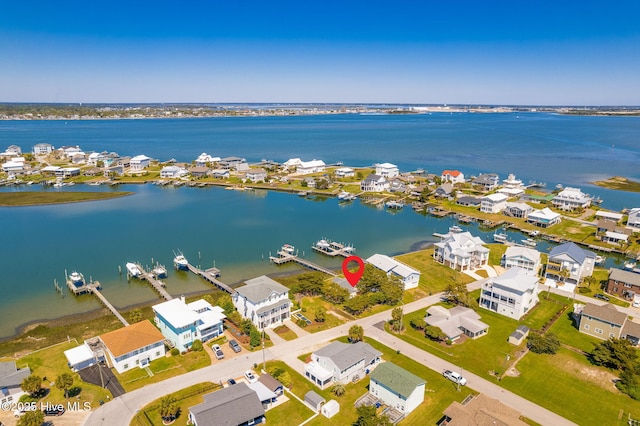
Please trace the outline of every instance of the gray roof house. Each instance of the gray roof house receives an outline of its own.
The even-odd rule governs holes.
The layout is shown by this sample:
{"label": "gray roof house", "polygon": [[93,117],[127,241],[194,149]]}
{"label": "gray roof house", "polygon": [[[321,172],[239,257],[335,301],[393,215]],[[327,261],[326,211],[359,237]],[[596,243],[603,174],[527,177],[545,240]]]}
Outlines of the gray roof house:
{"label": "gray roof house", "polygon": [[561,280],[561,270],[568,270],[569,276],[564,278],[565,282],[577,284],[583,278],[592,275],[595,263],[596,255],[590,251],[584,250],[572,242],[568,242],[555,247],[550,251],[546,268],[545,277],[557,280]]}
{"label": "gray roof house", "polygon": [[447,336],[451,341],[455,341],[463,335],[473,338],[481,337],[487,333],[489,326],[479,320],[481,316],[471,309],[459,306],[449,309],[437,305],[429,308],[424,321],[429,325],[439,327]]}
{"label": "gray roof house", "polygon": [[337,382],[345,384],[351,381],[357,381],[362,378],[372,370],[380,363],[382,353],[378,351],[368,344],[363,342],[358,342],[354,344],[349,344],[335,341],[312,353],[310,362],[305,365],[305,376],[319,387],[323,389]]}
{"label": "gray roof house", "polygon": [[243,317],[251,320],[260,329],[276,326],[281,324],[290,317],[291,302],[288,297],[289,289],[281,284],[264,275],[259,277],[245,281],[246,285],[236,288],[236,292],[232,296],[232,300],[237,310]]}
{"label": "gray roof house", "polygon": [[472,184],[481,188],[486,191],[491,191],[497,188],[500,182],[498,174],[493,173],[487,174],[482,174],[473,180],[472,179]]}
{"label": "gray roof house", "polygon": [[18,369],[14,361],[9,361],[5,362],[0,362],[0,403],[14,402],[18,402],[19,397],[24,393],[21,388],[21,383],[27,376],[31,375],[31,371],[28,367],[23,369]]}
{"label": "gray roof house", "polygon": [[236,384],[209,394],[204,395],[204,402],[189,408],[189,421],[195,426],[207,426],[211,425],[224,426],[235,426],[251,424],[259,424],[265,421],[265,410],[255,391],[249,388],[246,383],[242,382]]}

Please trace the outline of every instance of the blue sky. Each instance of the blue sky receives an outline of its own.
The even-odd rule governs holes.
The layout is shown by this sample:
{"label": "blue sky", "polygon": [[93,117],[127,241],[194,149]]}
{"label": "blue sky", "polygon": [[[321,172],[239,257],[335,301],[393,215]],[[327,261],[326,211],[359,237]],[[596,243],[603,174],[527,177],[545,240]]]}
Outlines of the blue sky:
{"label": "blue sky", "polygon": [[11,2],[0,8],[0,102],[329,102],[595,105],[640,105],[640,1],[537,1],[376,1],[268,2],[238,1],[145,2],[85,2]]}

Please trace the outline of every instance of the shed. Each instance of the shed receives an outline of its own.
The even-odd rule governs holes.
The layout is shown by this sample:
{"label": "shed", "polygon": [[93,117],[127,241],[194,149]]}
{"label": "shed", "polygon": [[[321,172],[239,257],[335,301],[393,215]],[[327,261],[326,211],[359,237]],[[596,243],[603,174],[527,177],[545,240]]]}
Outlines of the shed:
{"label": "shed", "polygon": [[321,409],[321,414],[329,419],[340,411],[340,407],[338,402],[335,400],[330,400],[330,401],[323,405]]}
{"label": "shed", "polygon": [[314,411],[319,412],[322,406],[326,401],[322,396],[317,393],[313,391],[310,391],[305,394],[304,398],[304,402],[314,410]]}
{"label": "shed", "polygon": [[519,325],[514,332],[510,334],[508,338],[508,342],[514,345],[519,346],[524,340],[528,335],[530,330],[529,327],[523,325]]}
{"label": "shed", "polygon": [[64,354],[68,361],[68,365],[73,372],[78,371],[95,364],[96,362],[95,356],[93,352],[87,345],[83,344],[79,346],[65,351],[64,350]]}

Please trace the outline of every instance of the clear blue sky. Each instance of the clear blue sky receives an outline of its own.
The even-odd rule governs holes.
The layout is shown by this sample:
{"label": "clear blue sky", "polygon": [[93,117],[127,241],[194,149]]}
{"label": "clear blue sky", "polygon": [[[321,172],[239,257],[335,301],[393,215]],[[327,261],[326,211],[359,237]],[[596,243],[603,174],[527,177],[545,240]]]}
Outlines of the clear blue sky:
{"label": "clear blue sky", "polygon": [[328,102],[595,105],[640,105],[640,1],[490,1],[304,1],[154,1],[142,6],[136,1],[5,1],[0,10],[0,102]]}

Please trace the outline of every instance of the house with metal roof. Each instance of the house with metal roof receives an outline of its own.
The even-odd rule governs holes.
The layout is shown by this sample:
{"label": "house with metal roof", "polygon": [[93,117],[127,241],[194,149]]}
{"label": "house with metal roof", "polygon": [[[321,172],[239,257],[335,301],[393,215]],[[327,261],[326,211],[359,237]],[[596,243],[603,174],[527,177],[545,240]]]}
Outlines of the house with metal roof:
{"label": "house with metal roof", "polygon": [[246,383],[241,382],[236,384],[205,395],[203,403],[189,407],[189,423],[195,426],[207,426],[211,425],[222,426],[234,426],[260,424],[266,421],[264,408],[260,400],[255,391],[250,388]]}
{"label": "house with metal roof", "polygon": [[[577,284],[585,277],[592,275],[595,264],[596,254],[581,248],[573,242],[569,242],[557,246],[552,249],[548,256],[548,261],[546,266],[545,277],[555,280],[573,284]],[[561,271],[567,271],[567,276],[563,276],[564,272]]]}
{"label": "house with metal roof", "polygon": [[606,289],[607,293],[614,294],[622,297],[627,300],[634,300],[636,295],[640,296],[640,274],[616,268],[612,268],[611,267]]}
{"label": "house with metal roof", "polygon": [[507,196],[501,193],[495,193],[487,195],[481,199],[480,211],[486,213],[495,214],[503,211],[506,207]]}
{"label": "house with metal roof", "polygon": [[541,266],[541,253],[538,251],[532,248],[521,246],[509,246],[505,252],[501,259],[501,265],[506,269],[516,267],[526,270],[533,274],[537,274]]}
{"label": "house with metal roof", "polygon": [[149,167],[151,159],[152,158],[145,156],[147,155],[139,155],[132,157],[129,162],[130,171],[135,172],[142,171],[144,168]]}
{"label": "house with metal roof", "polygon": [[397,166],[393,164],[387,162],[385,163],[381,163],[375,164],[375,174],[387,178],[392,178],[399,175],[399,170]]}
{"label": "house with metal roof", "polygon": [[627,222],[627,226],[630,227],[634,228],[635,231],[640,230],[640,208],[636,207],[629,210],[628,215]]}
{"label": "house with metal roof", "polygon": [[424,400],[426,380],[425,380],[394,364],[387,361],[379,365],[370,375],[370,380],[369,393],[380,400],[385,404],[398,411],[404,416],[408,415],[420,405]]}
{"label": "house with metal roof", "polygon": [[528,215],[534,210],[532,207],[525,203],[521,202],[506,202],[505,209],[503,210],[503,214],[510,217],[527,219]]}
{"label": "house with metal roof", "polygon": [[389,181],[385,177],[375,174],[371,174],[361,181],[360,189],[365,192],[381,192],[385,191],[389,189]]}
{"label": "house with metal roof", "polygon": [[165,356],[164,336],[149,320],[144,320],[136,323],[104,334],[98,337],[103,343],[111,366],[121,373],[137,367],[142,368],[146,367],[151,361]]}
{"label": "house with metal roof", "polygon": [[534,225],[539,227],[546,228],[556,224],[561,221],[561,215],[555,212],[550,209],[545,207],[544,209],[539,210],[535,210],[529,213],[527,217],[527,222]]}
{"label": "house with metal roof", "polygon": [[307,174],[324,172],[326,168],[326,164],[321,160],[317,160],[315,159],[310,161],[301,161],[296,167],[296,172],[300,174]]}
{"label": "house with metal roof", "polygon": [[498,187],[500,181],[498,175],[494,173],[490,173],[486,174],[481,174],[476,178],[472,180],[472,185],[480,188],[485,191],[492,191]]}
{"label": "house with metal roof", "polygon": [[483,246],[484,242],[478,237],[473,236],[468,232],[462,232],[460,233],[448,233],[442,236],[441,241],[434,244],[434,259],[440,263],[460,271],[472,270],[487,264],[489,253],[489,249]]}
{"label": "house with metal roof", "polygon": [[0,402],[3,408],[5,403],[17,403],[21,396],[25,394],[21,387],[21,384],[24,379],[31,375],[31,371],[28,367],[21,369],[17,368],[15,361],[5,361],[0,363]]}
{"label": "house with metal roof", "polygon": [[381,361],[382,352],[378,351],[368,344],[363,342],[358,342],[354,344],[349,344],[335,341],[312,353],[310,362],[305,365],[305,377],[322,389],[330,386],[335,383],[341,383],[345,384],[351,381],[358,381],[375,368]]}
{"label": "house with metal roof", "polygon": [[226,317],[219,306],[213,306],[203,299],[197,300],[187,304],[183,296],[152,306],[155,316],[154,321],[166,339],[172,346],[177,348],[181,351],[187,350],[192,344],[194,340],[206,341],[217,337],[223,333],[223,321]]}
{"label": "house with metal roof", "polygon": [[580,208],[586,208],[590,206],[592,201],[591,197],[584,193],[578,188],[566,187],[555,196],[552,200],[553,206],[562,210],[572,210]]}
{"label": "house with metal roof", "polygon": [[450,341],[454,342],[464,335],[474,339],[487,334],[489,326],[481,321],[480,316],[472,309],[460,306],[448,309],[438,305],[433,305],[427,311],[427,315],[424,319],[428,325],[440,328]]}
{"label": "house with metal roof", "polygon": [[48,143],[39,143],[34,145],[32,149],[32,153],[35,155],[47,155],[54,151],[54,146]]}
{"label": "house with metal roof", "polygon": [[381,254],[375,254],[366,259],[366,262],[381,270],[387,274],[397,276],[403,284],[405,290],[418,287],[421,272],[391,257]]}
{"label": "house with metal roof", "polygon": [[508,317],[518,320],[532,308],[537,304],[539,300],[538,296],[539,292],[538,277],[529,273],[525,270],[515,267],[509,269],[502,274],[496,277],[487,279],[482,285],[479,306]]}
{"label": "house with metal roof", "polygon": [[259,329],[274,327],[280,325],[290,317],[291,303],[288,296],[289,292],[288,288],[268,277],[263,275],[246,281],[244,286],[236,288],[236,293],[232,295],[232,300],[237,310],[243,318],[249,318],[255,325]]}

